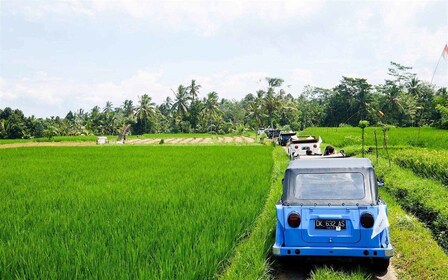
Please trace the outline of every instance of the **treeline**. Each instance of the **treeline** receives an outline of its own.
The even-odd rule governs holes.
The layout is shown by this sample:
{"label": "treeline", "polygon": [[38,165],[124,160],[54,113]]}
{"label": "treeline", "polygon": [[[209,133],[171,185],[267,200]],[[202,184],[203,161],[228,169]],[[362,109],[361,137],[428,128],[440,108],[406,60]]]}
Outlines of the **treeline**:
{"label": "treeline", "polygon": [[446,86],[439,89],[427,82],[419,80],[416,75],[410,72],[411,68],[392,62],[388,72],[388,77],[383,84],[372,85],[362,78],[343,77],[338,85],[331,89],[308,86],[296,97],[283,88],[284,79],[266,77],[266,88],[247,94],[241,101],[220,99],[217,92],[211,92],[201,99],[197,97],[202,86],[192,80],[190,85],[179,85],[174,94],[174,99],[167,97],[162,104],[156,105],[148,94],[140,96],[137,105],[131,100],[125,100],[121,106],[115,107],[108,101],[103,108],[96,106],[88,111],[81,109],[74,112],[70,111],[64,118],[58,117],[43,118],[27,117],[18,109],[5,108],[0,110],[0,138],[10,139],[86,135],[117,135],[125,125],[131,124],[132,134],[193,132],[204,133],[239,133],[247,129],[256,129],[262,127],[272,127],[295,130],[299,130],[312,126],[338,126],[349,125],[356,126],[360,120],[367,120],[371,124],[386,124],[398,126],[422,126],[426,125],[448,129],[448,95]]}

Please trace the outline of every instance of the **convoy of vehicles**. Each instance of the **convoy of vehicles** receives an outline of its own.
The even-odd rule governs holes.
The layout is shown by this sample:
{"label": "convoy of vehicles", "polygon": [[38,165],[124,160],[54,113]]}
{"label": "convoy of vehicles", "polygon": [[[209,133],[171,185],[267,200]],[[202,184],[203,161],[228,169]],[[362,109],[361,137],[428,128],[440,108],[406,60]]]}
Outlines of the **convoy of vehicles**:
{"label": "convoy of vehicles", "polygon": [[393,248],[390,241],[387,217],[387,208],[384,201],[378,197],[378,186],[372,165],[369,159],[361,158],[328,158],[323,156],[305,160],[300,159],[291,161],[285,173],[283,184],[283,194],[276,206],[277,220],[275,244],[273,246],[273,254],[280,257],[299,256],[309,256],[349,257],[370,258],[374,268],[383,271],[388,269],[389,261],[393,254]]}

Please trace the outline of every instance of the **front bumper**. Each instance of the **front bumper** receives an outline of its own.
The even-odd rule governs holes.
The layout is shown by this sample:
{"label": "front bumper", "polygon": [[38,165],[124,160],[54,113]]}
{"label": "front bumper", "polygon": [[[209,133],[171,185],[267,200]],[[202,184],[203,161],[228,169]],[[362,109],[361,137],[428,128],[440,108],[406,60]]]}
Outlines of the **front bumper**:
{"label": "front bumper", "polygon": [[272,249],[273,255],[278,256],[323,256],[346,257],[357,257],[380,258],[391,258],[393,255],[393,247],[389,244],[387,248],[364,248],[342,247],[280,247],[275,243]]}

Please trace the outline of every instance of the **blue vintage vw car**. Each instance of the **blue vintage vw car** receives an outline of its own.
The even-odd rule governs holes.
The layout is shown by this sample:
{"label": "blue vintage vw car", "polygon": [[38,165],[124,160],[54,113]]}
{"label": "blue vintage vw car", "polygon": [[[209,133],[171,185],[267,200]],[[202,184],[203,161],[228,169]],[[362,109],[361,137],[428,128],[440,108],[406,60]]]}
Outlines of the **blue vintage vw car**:
{"label": "blue vintage vw car", "polygon": [[300,159],[291,161],[285,173],[283,184],[283,194],[276,206],[277,221],[275,242],[272,253],[276,256],[306,256],[351,257],[370,258],[374,269],[384,271],[389,265],[389,261],[393,254],[393,248],[390,241],[387,216],[387,208],[384,202],[378,196],[378,186],[371,160],[363,158],[326,158],[322,157],[317,159]]}

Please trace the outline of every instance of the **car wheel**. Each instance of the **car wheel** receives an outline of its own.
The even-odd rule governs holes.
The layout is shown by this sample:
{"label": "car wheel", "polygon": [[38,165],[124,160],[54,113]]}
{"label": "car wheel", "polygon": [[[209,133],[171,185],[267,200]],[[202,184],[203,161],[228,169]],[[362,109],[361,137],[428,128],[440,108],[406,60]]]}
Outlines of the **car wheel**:
{"label": "car wheel", "polygon": [[375,258],[374,260],[373,258],[373,269],[376,271],[380,271],[382,272],[387,271],[388,268],[390,263],[390,259]]}

